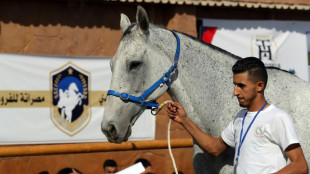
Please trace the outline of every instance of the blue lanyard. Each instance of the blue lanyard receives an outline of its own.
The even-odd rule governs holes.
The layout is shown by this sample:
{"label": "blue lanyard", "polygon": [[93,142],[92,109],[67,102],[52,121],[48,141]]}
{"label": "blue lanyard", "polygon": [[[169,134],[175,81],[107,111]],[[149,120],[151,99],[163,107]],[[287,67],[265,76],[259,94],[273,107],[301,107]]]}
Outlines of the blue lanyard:
{"label": "blue lanyard", "polygon": [[240,153],[240,150],[243,143],[247,134],[253,123],[258,115],[268,103],[267,104],[267,100],[264,104],[256,114],[248,127],[244,136],[242,138],[243,130],[244,123],[247,113],[247,111],[245,114],[243,118],[242,124],[242,128],[240,134],[240,138],[239,145],[237,153],[236,161],[238,162],[239,157]]}

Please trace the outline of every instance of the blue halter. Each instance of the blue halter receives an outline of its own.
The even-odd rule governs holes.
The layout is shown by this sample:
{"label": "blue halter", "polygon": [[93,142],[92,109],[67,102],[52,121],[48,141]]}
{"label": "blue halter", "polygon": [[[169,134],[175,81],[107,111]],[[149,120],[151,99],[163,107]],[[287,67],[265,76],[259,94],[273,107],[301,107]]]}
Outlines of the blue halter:
{"label": "blue halter", "polygon": [[120,93],[116,91],[112,90],[108,90],[107,95],[112,95],[121,98],[121,100],[125,101],[126,102],[130,101],[131,102],[139,103],[142,107],[146,107],[147,109],[158,108],[159,106],[159,104],[155,102],[150,102],[145,99],[158,88],[158,87],[163,85],[165,83],[169,89],[171,85],[170,78],[170,77],[173,71],[177,69],[178,62],[180,49],[180,40],[178,36],[175,31],[171,31],[174,35],[176,37],[177,43],[177,48],[174,60],[174,63],[164,75],[163,77],[162,77],[149,88],[139,97],[133,96],[127,93]]}

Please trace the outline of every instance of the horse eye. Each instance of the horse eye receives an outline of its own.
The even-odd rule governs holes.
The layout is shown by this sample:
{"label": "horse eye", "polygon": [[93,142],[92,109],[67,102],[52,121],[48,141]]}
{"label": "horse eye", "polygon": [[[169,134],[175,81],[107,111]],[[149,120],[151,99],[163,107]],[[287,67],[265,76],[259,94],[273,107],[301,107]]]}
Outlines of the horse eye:
{"label": "horse eye", "polygon": [[142,62],[138,61],[133,61],[130,63],[129,70],[133,70],[139,68],[141,66]]}

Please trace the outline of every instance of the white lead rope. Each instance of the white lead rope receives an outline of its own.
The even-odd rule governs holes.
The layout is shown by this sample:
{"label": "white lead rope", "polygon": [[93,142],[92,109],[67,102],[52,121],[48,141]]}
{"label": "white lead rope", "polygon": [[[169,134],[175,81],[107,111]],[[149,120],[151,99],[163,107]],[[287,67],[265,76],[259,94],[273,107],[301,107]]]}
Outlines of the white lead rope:
{"label": "white lead rope", "polygon": [[169,152],[173,165],[174,169],[176,174],[178,174],[178,171],[176,165],[175,160],[172,153],[170,141],[170,134],[171,120],[173,119],[169,119],[168,128],[168,134],[167,132],[168,136],[167,134],[168,138],[168,148]]}
{"label": "white lead rope", "polygon": [[[178,171],[176,165],[175,160],[172,153],[170,140],[170,136],[171,120],[173,119],[169,119],[168,126],[167,134],[168,144],[168,149],[173,165],[175,172],[175,174],[178,174]],[[158,108],[155,109],[157,110],[152,110],[152,112],[150,112],[154,115],[158,115],[157,114],[162,108],[163,107],[167,104],[173,101],[169,100],[168,100],[166,101],[161,104],[160,104]]]}

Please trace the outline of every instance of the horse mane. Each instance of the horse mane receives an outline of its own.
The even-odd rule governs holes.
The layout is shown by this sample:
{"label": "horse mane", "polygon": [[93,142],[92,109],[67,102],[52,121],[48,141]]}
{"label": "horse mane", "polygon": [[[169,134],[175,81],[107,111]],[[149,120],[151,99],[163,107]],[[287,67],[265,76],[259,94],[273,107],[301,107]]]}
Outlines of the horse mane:
{"label": "horse mane", "polygon": [[214,45],[203,41],[196,37],[190,35],[186,33],[181,32],[177,32],[180,33],[195,41],[200,43],[206,46],[211,47],[211,48],[224,53],[225,54],[229,55],[229,56],[234,58],[238,60],[243,58],[241,58],[241,57],[234,54]]}
{"label": "horse mane", "polygon": [[[200,42],[202,44],[212,48],[213,49],[217,50],[221,52],[223,52],[228,55],[238,60],[243,59],[239,56],[235,55],[230,52],[228,52],[228,51],[214,45],[203,41],[196,37],[190,35],[186,33],[181,32],[177,32],[180,33],[195,41]],[[278,67],[272,66],[267,66],[266,69],[274,69],[282,71],[296,76],[296,75],[286,70],[282,69]],[[166,30],[168,30],[167,28]]]}
{"label": "horse mane", "polygon": [[[230,55],[232,57],[236,58],[237,60],[242,59],[241,57],[233,54],[232,53],[225,50],[212,44],[202,41],[199,38],[195,37],[194,37],[188,34],[180,32],[177,33],[180,33],[192,39],[193,40],[194,40],[212,48],[225,53],[226,54]],[[272,66],[267,66],[266,69],[274,69],[278,70],[292,74],[292,73],[286,70],[282,69],[278,67]],[[295,75],[294,73],[293,75]]]}
{"label": "horse mane", "polygon": [[[228,55],[238,60],[242,59],[241,57],[234,54],[214,45],[203,41],[196,37],[190,35],[186,33],[180,32],[177,31],[177,32],[182,34],[193,40],[198,42],[202,44],[212,48],[221,52],[223,52]],[[266,69],[274,69],[278,70],[295,75],[288,71],[280,68],[279,67],[271,66],[267,66]],[[166,30],[168,30],[167,28]]]}

